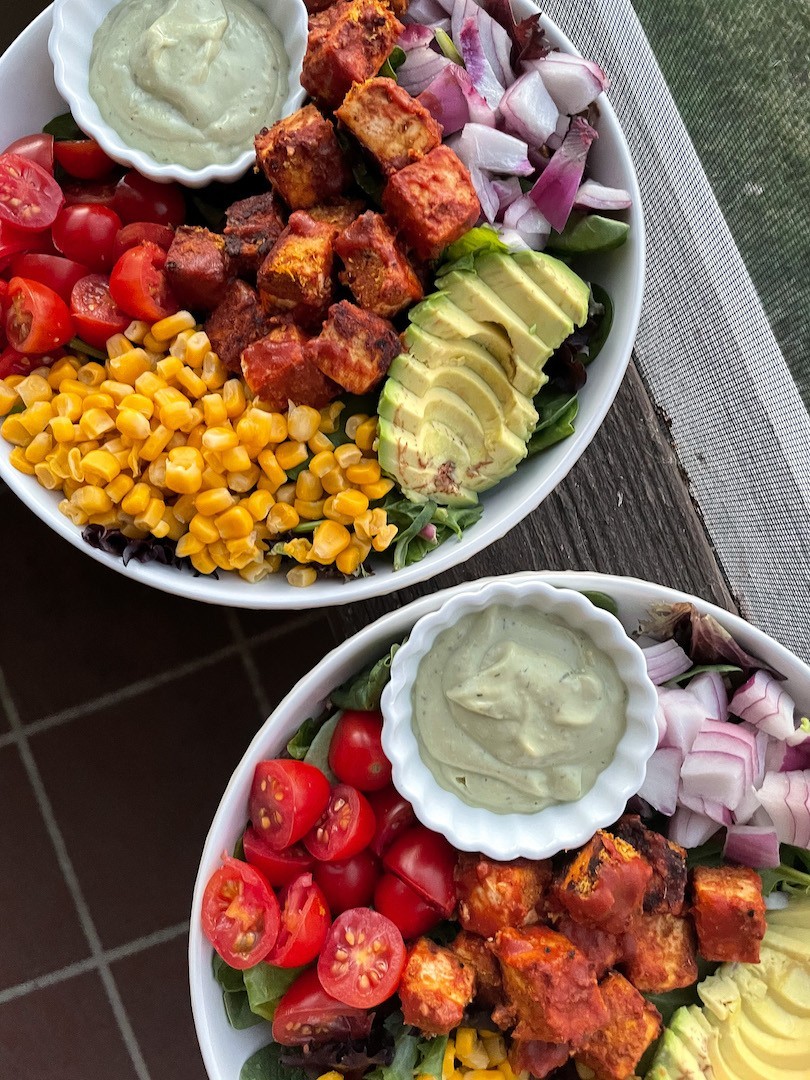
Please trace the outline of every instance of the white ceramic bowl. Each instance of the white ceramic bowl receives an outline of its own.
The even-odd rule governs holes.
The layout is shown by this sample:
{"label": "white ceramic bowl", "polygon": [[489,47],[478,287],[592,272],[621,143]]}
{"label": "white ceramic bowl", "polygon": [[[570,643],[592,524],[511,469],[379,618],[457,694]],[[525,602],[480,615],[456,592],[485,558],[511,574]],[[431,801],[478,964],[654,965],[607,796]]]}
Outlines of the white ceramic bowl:
{"label": "white ceramic bowl", "polygon": [[[440,608],[451,596],[475,593],[485,582],[477,581],[429,595],[387,614],[336,648],[293,688],[257,733],[231,777],[215,815],[204,846],[192,901],[189,953],[191,1002],[201,1051],[210,1080],[238,1080],[243,1061],[270,1040],[269,1026],[261,1025],[242,1032],[231,1029],[225,1017],[220,989],[211,972],[211,948],[200,928],[200,913],[203,891],[210,876],[219,865],[222,851],[231,849],[246,824],[249,792],[256,762],[277,756],[305,718],[319,714],[330,692],[354,674],[383,655],[394,642],[401,642],[419,619]],[[785,687],[803,714],[810,713],[810,668],[781,645],[740,618],[702,600],[674,590],[634,579],[587,573],[516,574],[500,580],[515,582],[543,581],[547,584],[580,591],[601,591],[611,596],[618,605],[619,619],[628,632],[634,632],[655,603],[690,601],[719,620],[743,647],[786,676]]]}
{"label": "white ceramic bowl", "polygon": [[[89,66],[94,34],[110,11],[117,6],[120,0],[56,0],[52,6],[53,24],[48,40],[48,48],[54,67],[54,82],[68,104],[78,124],[86,134],[93,136],[111,158],[159,182],[177,181],[189,187],[198,188],[215,181],[235,181],[256,162],[252,145],[227,164],[212,164],[198,169],[160,162],[144,151],[129,146],[103,118],[89,91]],[[268,17],[281,34],[290,65],[288,89],[280,115],[287,116],[302,105],[306,96],[299,80],[307,41],[307,12],[302,0],[252,0]]]}
{"label": "white ceramic bowl", "polygon": [[[657,744],[656,691],[647,674],[645,659],[638,645],[628,637],[618,618],[594,605],[577,591],[555,588],[540,580],[519,583],[502,578],[475,590],[450,597],[442,607],[419,620],[392,662],[390,681],[382,695],[383,747],[392,764],[394,785],[412,804],[418,819],[463,851],[480,851],[495,859],[530,858],[541,859],[587,842],[596,830],[614,822],[621,814],[628,799],[638,791],[644,780],[646,765]],[[439,784],[421,756],[412,724],[413,688],[418,669],[439,635],[469,614],[484,611],[496,604],[512,609],[529,608],[556,619],[571,630],[582,634],[613,661],[626,693],[625,729],[612,759],[586,794],[574,801],[555,803],[535,813],[500,814],[480,807],[473,807]]]}
{"label": "white ceramic bowl", "polygon": [[[594,173],[604,183],[629,189],[634,202],[628,218],[632,226],[627,245],[590,264],[591,276],[612,295],[615,311],[613,326],[598,360],[589,368],[588,381],[579,396],[580,406],[574,435],[518,467],[517,472],[481,497],[485,510],[479,522],[466,531],[461,541],[449,540],[418,563],[396,572],[383,556],[376,558],[373,576],[348,582],[323,578],[304,590],[290,587],[282,575],[274,575],[253,586],[234,574],[223,573],[215,580],[155,564],[142,565],[133,561],[125,568],[120,559],[89,547],[81,538],[81,531],[57,510],[60,496],[39,486],[35,478],[21,474],[8,463],[11,447],[0,439],[0,476],[31,510],[62,537],[100,563],[135,580],[175,595],[228,606],[261,609],[316,608],[363,600],[414,585],[463,562],[504,535],[543,501],[571,469],[595,435],[617,392],[629,360],[642,302],[644,266],[644,231],[639,192],[629,152],[612,108],[604,97],[600,101],[600,137],[591,151]],[[47,48],[53,10],[47,8],[0,58],[0,147],[40,127],[66,107],[55,86]],[[571,52],[572,45],[557,28],[544,19],[550,40]],[[515,10],[521,18],[535,10],[529,0],[515,0]]]}

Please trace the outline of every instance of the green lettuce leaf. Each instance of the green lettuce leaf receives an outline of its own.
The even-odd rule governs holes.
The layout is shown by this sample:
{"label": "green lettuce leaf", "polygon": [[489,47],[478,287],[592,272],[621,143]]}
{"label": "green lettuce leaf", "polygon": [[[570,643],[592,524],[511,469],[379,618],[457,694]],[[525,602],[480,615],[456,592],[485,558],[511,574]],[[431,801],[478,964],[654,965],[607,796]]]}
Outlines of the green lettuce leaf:
{"label": "green lettuce leaf", "polygon": [[303,1069],[283,1064],[281,1058],[284,1048],[276,1043],[272,1043],[251,1056],[244,1064],[240,1072],[240,1080],[309,1080],[308,1075]]}
{"label": "green lettuce leaf", "polygon": [[378,74],[381,77],[386,77],[396,80],[396,72],[406,60],[406,53],[401,47],[395,46],[389,56],[383,64]]}
{"label": "green lettuce leaf", "polygon": [[280,968],[264,962],[260,963],[244,971],[244,984],[251,1010],[259,1016],[267,1020],[272,1020],[279,1002],[286,991],[304,968]]}
{"label": "green lettuce leaf", "polygon": [[[421,560],[425,555],[452,536],[460,538],[464,530],[479,520],[484,508],[479,504],[469,507],[451,507],[439,506],[432,501],[422,504],[415,503],[392,491],[382,505],[387,514],[387,520],[398,528],[398,533],[394,543],[394,569],[396,570]],[[423,529],[432,523],[437,533],[432,540],[421,535]]]}
{"label": "green lettuce leaf", "polygon": [[400,645],[395,643],[386,655],[335,690],[330,695],[332,703],[340,708],[367,711],[378,709],[383,689],[390,679],[390,669],[393,658]]}
{"label": "green lettuce leaf", "polygon": [[324,723],[324,717],[319,718],[310,718],[305,720],[291,740],[287,744],[286,748],[289,755],[296,760],[303,760],[307,753],[316,735]]}
{"label": "green lettuce leaf", "polygon": [[545,386],[533,401],[539,415],[538,423],[528,442],[528,457],[532,456],[573,434],[574,430],[573,422],[578,412],[577,394],[559,390]]}

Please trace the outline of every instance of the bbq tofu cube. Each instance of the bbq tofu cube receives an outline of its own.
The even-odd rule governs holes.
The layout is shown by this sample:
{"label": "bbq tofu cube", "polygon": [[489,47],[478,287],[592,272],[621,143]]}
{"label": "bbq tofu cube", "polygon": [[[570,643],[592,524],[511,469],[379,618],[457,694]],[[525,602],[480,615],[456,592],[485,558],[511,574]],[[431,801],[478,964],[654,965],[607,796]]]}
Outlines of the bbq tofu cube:
{"label": "bbq tofu cube", "polygon": [[630,982],[640,991],[647,993],[658,993],[691,985],[698,980],[697,949],[694,929],[690,919],[663,913],[642,915],[634,919],[623,938],[623,970]]}
{"label": "bbq tofu cube", "polygon": [[324,118],[314,105],[310,104],[277,122],[270,128],[263,128],[255,138],[257,162],[270,184],[291,209],[304,209],[337,198],[351,183],[351,173],[345,161],[332,124]]}
{"label": "bbq tofu cube", "polygon": [[462,930],[448,947],[475,974],[475,1000],[482,1006],[492,1008],[503,1003],[503,983],[498,962],[484,939],[475,934]]}
{"label": "bbq tofu cube", "polygon": [[329,315],[320,334],[307,347],[314,362],[326,375],[351,393],[360,394],[367,392],[381,380],[393,360],[401,351],[399,338],[390,323],[369,312],[364,311],[347,301],[341,301],[329,308]]}
{"label": "bbq tofu cube", "polygon": [[340,199],[334,203],[317,205],[308,210],[309,215],[315,220],[333,226],[336,235],[349,227],[352,223],[365,210],[366,205],[362,200]]}
{"label": "bbq tofu cube", "polygon": [[698,952],[707,960],[759,963],[760,943],[766,931],[765,910],[760,876],[751,868],[726,866],[721,868],[697,867],[693,873],[692,885],[693,903],[692,910],[698,935]]}
{"label": "bbq tofu cube", "polygon": [[461,1023],[465,1009],[472,999],[474,990],[474,972],[462,963],[454,953],[425,938],[420,938],[411,951],[398,990],[405,1023],[413,1025],[425,1033],[436,1035],[447,1034]]}
{"label": "bbq tofu cube", "polygon": [[266,314],[286,316],[305,327],[316,329],[323,320],[333,297],[333,247],[334,227],[315,221],[305,212],[297,211],[291,215],[287,226],[261,265],[257,277],[257,283],[261,304]]}
{"label": "bbq tofu cube", "polygon": [[506,1009],[494,1011],[493,1018],[497,1024],[508,1020],[516,1023],[515,1038],[579,1045],[588,1035],[606,1022],[607,1013],[593,970],[584,954],[565,937],[544,926],[532,926],[521,929],[507,928],[497,934],[492,947],[501,965],[506,999]]}
{"label": "bbq tofu cube", "polygon": [[597,926],[611,933],[621,933],[634,917],[642,913],[644,895],[652,874],[651,866],[626,842],[600,829],[589,842],[579,851],[552,888],[552,896],[573,919],[585,925]]}
{"label": "bbq tofu cube", "polygon": [[685,906],[685,894],[687,878],[686,853],[684,848],[645,826],[637,815],[624,815],[611,830],[612,834],[630,844],[652,866],[652,875],[645,890],[643,910],[648,913],[667,913],[678,915],[683,913]]}
{"label": "bbq tofu cube", "polygon": [[303,87],[319,102],[333,110],[338,108],[354,82],[363,82],[376,74],[391,52],[403,27],[390,8],[381,0],[339,0],[324,11],[310,16],[308,42],[300,81]]}
{"label": "bbq tofu cube", "polygon": [[601,979],[618,961],[623,954],[624,936],[609,933],[597,927],[587,926],[577,922],[565,914],[554,923],[554,928],[572,941],[584,954],[593,968],[597,979]]}
{"label": "bbq tofu cube", "polygon": [[268,328],[267,321],[261,309],[256,291],[243,281],[236,279],[228,285],[220,301],[207,320],[204,328],[213,349],[228,369],[241,374],[241,356],[244,349],[266,333]]}
{"label": "bbq tofu cube", "polygon": [[277,239],[285,225],[279,202],[271,191],[260,195],[252,196],[234,203],[226,209],[226,225],[224,229],[226,240],[226,249],[233,270],[240,274],[256,273],[261,262]]}
{"label": "bbq tofu cube", "polygon": [[528,1073],[537,1080],[541,1080],[565,1064],[570,1055],[570,1047],[566,1044],[556,1044],[535,1040],[526,1040],[512,1039],[508,1054],[508,1063],[515,1077]]}
{"label": "bbq tofu cube", "polygon": [[510,862],[493,861],[480,854],[460,853],[455,870],[455,883],[459,909],[459,920],[464,929],[486,938],[492,937],[505,927],[520,927],[538,921],[536,909],[551,878],[550,863],[519,858]]}
{"label": "bbq tofu cube", "polygon": [[659,1035],[661,1028],[661,1018],[656,1008],[644,999],[640,993],[619,973],[612,973],[599,985],[608,1013],[608,1021],[585,1040],[574,1055],[574,1061],[593,1071],[593,1080],[624,1080],[631,1076],[647,1048]]}
{"label": "bbq tofu cube", "polygon": [[361,307],[385,318],[391,318],[404,308],[422,298],[423,292],[420,282],[411,264],[400,247],[395,236],[381,215],[369,211],[357,218],[337,237],[334,247],[336,253],[343,261],[345,269],[339,273],[339,280],[350,288]]}
{"label": "bbq tofu cube", "polygon": [[335,115],[373,158],[387,176],[418,160],[441,143],[441,128],[426,109],[391,78],[376,77],[352,86]]}
{"label": "bbq tofu cube", "polygon": [[231,277],[225,246],[225,238],[202,227],[179,226],[176,230],[166,258],[165,270],[175,298],[181,306],[195,310],[211,310],[217,306]]}
{"label": "bbq tofu cube", "polygon": [[307,338],[299,328],[291,324],[281,324],[274,327],[262,338],[248,346],[242,354],[242,371],[247,385],[262,401],[264,405],[273,411],[286,411],[290,400],[297,405],[308,405],[320,409],[337,396],[339,389],[309,359],[304,348]]}
{"label": "bbq tofu cube", "polygon": [[418,161],[402,169],[391,177],[384,190],[382,200],[385,211],[394,220],[401,235],[418,257],[427,260],[438,258],[444,248],[471,228],[480,216],[480,204],[467,169],[454,152],[446,146],[439,146]]}

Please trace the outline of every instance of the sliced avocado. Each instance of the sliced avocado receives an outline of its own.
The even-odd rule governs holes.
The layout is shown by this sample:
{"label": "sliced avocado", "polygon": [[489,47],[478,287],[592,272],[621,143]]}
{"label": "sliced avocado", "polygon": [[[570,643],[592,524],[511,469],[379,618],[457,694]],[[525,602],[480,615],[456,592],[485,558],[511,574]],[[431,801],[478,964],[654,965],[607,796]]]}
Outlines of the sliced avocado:
{"label": "sliced avocado", "polygon": [[553,351],[574,331],[573,322],[542,288],[533,281],[510,255],[493,252],[476,257],[475,270],[479,276]]}
{"label": "sliced avocado", "polygon": [[740,993],[737,984],[720,968],[717,973],[706,978],[697,988],[698,995],[710,1014],[707,1019],[711,1020],[712,1015],[723,1021],[738,1011],[740,1006]]}
{"label": "sliced avocado", "polygon": [[[786,908],[768,913],[767,921],[769,926],[782,927],[790,926],[810,931],[810,899],[799,896],[795,896],[791,899],[789,904]],[[808,958],[810,958],[810,936],[808,942]]]}
{"label": "sliced avocado", "polygon": [[646,1075],[646,1080],[704,1080],[705,1074],[695,1057],[676,1033],[670,1028],[665,1030],[651,1066]]}
{"label": "sliced avocado", "polygon": [[550,296],[553,301],[571,318],[575,326],[583,326],[588,317],[590,290],[588,284],[563,262],[545,253],[523,250],[514,253],[512,257],[525,273]]}
{"label": "sliced avocado", "polygon": [[701,1021],[696,1019],[689,1007],[680,1007],[673,1015],[670,1025],[670,1030],[676,1034],[691,1053],[704,1073],[710,1063],[709,1052],[709,1036],[711,1028],[701,1015],[700,1010],[693,1006],[694,1012],[701,1017]]}
{"label": "sliced avocado", "polygon": [[778,980],[769,979],[772,994],[775,1000],[794,1014],[803,1017],[810,1017],[810,972],[807,965],[789,964],[782,969]]}
{"label": "sliced avocado", "polygon": [[784,925],[775,925],[772,921],[767,930],[767,943],[768,947],[804,964],[810,963],[810,954],[807,931],[800,927]]}
{"label": "sliced avocado", "polygon": [[410,323],[421,327],[435,336],[444,339],[460,338],[473,341],[485,348],[507,371],[513,364],[511,342],[503,329],[490,322],[480,322],[463,311],[449,299],[443,291],[439,291],[426,298],[413,308],[408,315]]}
{"label": "sliced avocado", "polygon": [[382,469],[396,477],[406,497],[417,503],[423,503],[431,499],[449,506],[471,506],[478,502],[477,494],[461,483],[457,477],[465,473],[469,463],[467,448],[454,432],[442,425],[423,425],[418,437],[397,427],[382,415],[379,420],[379,436],[378,459]]}

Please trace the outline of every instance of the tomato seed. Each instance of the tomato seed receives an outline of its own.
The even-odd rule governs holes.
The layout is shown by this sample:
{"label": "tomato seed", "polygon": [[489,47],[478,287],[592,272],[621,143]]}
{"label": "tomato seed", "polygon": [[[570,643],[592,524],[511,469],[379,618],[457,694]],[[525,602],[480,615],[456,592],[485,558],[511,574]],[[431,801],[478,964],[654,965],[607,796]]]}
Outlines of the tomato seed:
{"label": "tomato seed", "polygon": [[371,986],[370,981],[368,976],[364,973],[359,977],[358,982],[361,988],[367,989]]}
{"label": "tomato seed", "polygon": [[332,808],[334,812],[338,812],[343,809],[346,805],[346,801],[342,799],[337,799],[333,804]]}
{"label": "tomato seed", "polygon": [[354,946],[356,941],[355,936],[352,930],[348,929],[345,932],[345,939],[349,946]]}
{"label": "tomato seed", "polygon": [[348,953],[343,949],[337,949],[335,955],[336,959],[339,961],[346,961],[348,958]]}

